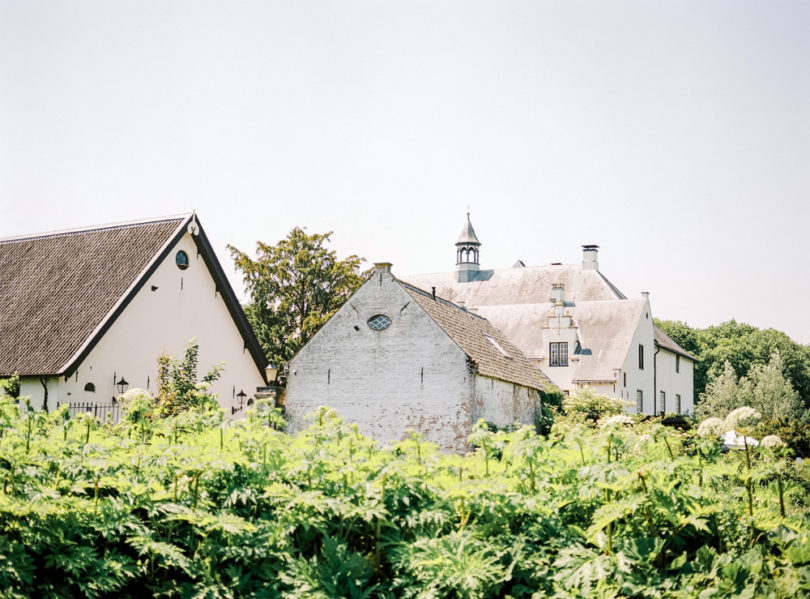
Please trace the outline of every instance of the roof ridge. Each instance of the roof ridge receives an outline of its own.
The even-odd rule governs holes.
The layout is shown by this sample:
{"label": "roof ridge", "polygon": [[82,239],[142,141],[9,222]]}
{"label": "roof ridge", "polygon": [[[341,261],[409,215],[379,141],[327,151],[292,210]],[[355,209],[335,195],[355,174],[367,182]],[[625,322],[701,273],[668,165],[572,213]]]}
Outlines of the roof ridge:
{"label": "roof ridge", "polygon": [[482,320],[487,320],[487,319],[456,304],[446,299],[432,293],[424,290],[402,280],[397,278],[396,280],[405,287],[411,290],[448,306],[456,309],[461,312]]}
{"label": "roof ridge", "polygon": [[0,238],[0,243],[10,243],[38,239],[44,239],[84,233],[103,231],[121,228],[126,228],[149,224],[153,224],[176,221],[181,221],[190,217],[195,213],[191,212],[159,217],[128,221],[101,224],[87,227],[82,227],[25,234],[3,238]]}

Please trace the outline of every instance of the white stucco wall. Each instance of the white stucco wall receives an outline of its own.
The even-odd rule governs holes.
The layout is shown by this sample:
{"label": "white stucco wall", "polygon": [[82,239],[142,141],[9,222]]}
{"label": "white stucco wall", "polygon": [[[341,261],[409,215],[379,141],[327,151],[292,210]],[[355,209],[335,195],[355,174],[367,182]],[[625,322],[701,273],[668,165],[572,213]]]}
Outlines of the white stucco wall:
{"label": "white stucco wall", "polygon": [[518,385],[486,377],[476,376],[473,382],[475,401],[473,407],[472,422],[476,422],[481,418],[502,427],[518,423],[534,425],[540,414],[541,403],[539,393],[535,390]]}
{"label": "white stucco wall", "polygon": [[[617,374],[616,388],[617,392],[609,395],[622,397],[630,403],[626,404],[625,408],[628,413],[636,413],[637,390],[641,390],[643,394],[643,413],[653,414],[654,364],[654,354],[655,350],[654,339],[653,319],[648,300],[642,311],[632,339],[628,347],[628,352],[621,369]],[[639,344],[644,346],[644,369],[639,369]],[[627,382],[625,386],[624,382],[625,373]]]}
{"label": "white stucco wall", "polygon": [[[533,423],[533,410],[526,407],[527,391],[521,388],[515,393],[512,385],[470,373],[466,355],[456,344],[391,276],[390,272],[376,272],[290,362],[286,398],[287,413],[290,419],[290,431],[295,432],[307,426],[306,415],[322,404],[334,408],[346,421],[357,422],[361,432],[380,442],[390,442],[402,439],[407,429],[416,429],[445,450],[462,452],[468,450],[467,439],[473,424],[480,416],[501,425],[513,423],[516,417]],[[384,331],[373,331],[366,322],[378,313],[389,316],[393,323]]]}
{"label": "white stucco wall", "polygon": [[666,413],[677,413],[677,395],[681,395],[681,413],[688,414],[694,413],[694,396],[693,387],[694,365],[692,360],[681,357],[680,362],[679,372],[676,372],[676,354],[662,349],[656,357],[657,375],[656,383],[658,392],[662,391],[666,392]]}
{"label": "white stucco wall", "polygon": [[[157,371],[156,360],[163,351],[181,359],[188,341],[195,338],[200,347],[198,373],[201,378],[212,365],[225,362],[221,378],[211,386],[228,415],[236,403],[235,394],[242,390],[251,398],[264,382],[220,294],[216,292],[215,283],[189,234],[185,234],[178,242],[67,382],[62,377],[49,380],[49,407],[54,408],[58,402],[82,402],[109,403],[118,392],[113,383],[123,376],[129,383],[129,389],[139,387],[155,392]],[[26,380],[20,393],[32,395],[32,405],[38,408],[42,406],[43,390],[38,380]],[[182,249],[189,256],[189,268],[181,270],[175,265],[175,254]],[[84,391],[86,383],[95,384],[96,392]]]}

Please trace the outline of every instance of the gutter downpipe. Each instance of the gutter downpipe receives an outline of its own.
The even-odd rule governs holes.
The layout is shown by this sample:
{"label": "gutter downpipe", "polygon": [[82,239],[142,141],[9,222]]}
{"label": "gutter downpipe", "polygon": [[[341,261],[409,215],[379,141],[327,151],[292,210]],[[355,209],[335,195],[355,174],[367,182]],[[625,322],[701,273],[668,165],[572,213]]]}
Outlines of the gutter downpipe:
{"label": "gutter downpipe", "polygon": [[653,416],[655,416],[656,409],[658,397],[657,396],[657,355],[660,351],[660,347],[656,343],[656,349],[654,353],[653,363],[654,371],[654,376],[653,401]]}

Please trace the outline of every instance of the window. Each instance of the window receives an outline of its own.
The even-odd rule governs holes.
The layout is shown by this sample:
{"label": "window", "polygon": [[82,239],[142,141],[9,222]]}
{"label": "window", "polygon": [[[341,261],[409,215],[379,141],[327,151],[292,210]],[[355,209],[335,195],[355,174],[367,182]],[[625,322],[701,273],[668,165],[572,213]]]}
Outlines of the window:
{"label": "window", "polygon": [[638,349],[639,350],[639,354],[638,358],[639,364],[639,369],[642,370],[644,369],[644,346],[640,343]]}
{"label": "window", "polygon": [[550,345],[550,366],[568,366],[568,342],[552,342]]}
{"label": "window", "polygon": [[96,390],[95,386],[92,382],[88,382],[84,387],[84,391],[89,392],[95,392]]}
{"label": "window", "polygon": [[679,373],[680,371],[680,356],[678,355],[676,355],[675,365],[675,369],[676,373]]}
{"label": "window", "polygon": [[623,374],[623,387],[626,387],[627,385],[627,374],[625,371]]}
{"label": "window", "polygon": [[391,324],[391,320],[388,316],[381,314],[373,316],[367,321],[367,325],[373,330],[377,331],[381,331],[387,329]]}
{"label": "window", "polygon": [[181,250],[176,253],[175,260],[177,267],[181,270],[186,270],[189,266],[189,260],[188,256],[186,252]]}
{"label": "window", "polygon": [[643,391],[641,390],[637,390],[637,413],[643,413]]}
{"label": "window", "polygon": [[661,415],[665,414],[666,410],[666,395],[665,391],[660,391],[660,402],[658,407]]}
{"label": "window", "polygon": [[681,396],[680,394],[676,394],[676,405],[677,413],[681,415]]}

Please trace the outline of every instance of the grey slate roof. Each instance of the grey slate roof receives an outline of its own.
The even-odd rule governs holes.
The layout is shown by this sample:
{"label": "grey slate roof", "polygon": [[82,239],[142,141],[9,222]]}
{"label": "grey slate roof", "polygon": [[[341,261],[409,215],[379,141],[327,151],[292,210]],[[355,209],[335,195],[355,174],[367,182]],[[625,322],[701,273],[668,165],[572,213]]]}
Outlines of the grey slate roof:
{"label": "grey slate roof", "polygon": [[570,302],[625,299],[623,294],[596,270],[583,270],[580,264],[565,265],[516,267],[477,271],[473,281],[462,283],[457,282],[457,274],[453,271],[440,273],[408,275],[401,278],[420,288],[429,289],[435,285],[437,294],[455,303],[462,301],[468,306],[473,306],[544,303],[550,301],[552,284],[561,283],[565,286],[565,300]]}
{"label": "grey slate roof", "polygon": [[697,359],[680,346],[665,333],[655,325],[654,328],[654,343],[663,349],[682,356],[694,361],[698,360]]}
{"label": "grey slate roof", "polygon": [[[590,349],[592,353],[580,356],[573,380],[579,382],[601,382],[615,380],[614,370],[622,366],[644,305],[644,300],[630,300],[596,269],[585,269],[579,264],[515,267],[479,271],[471,282],[458,282],[456,272],[408,275],[402,278],[415,286],[428,289],[435,286],[437,295],[456,303],[462,302],[488,320],[508,337],[529,359],[538,361],[547,358],[547,349],[543,343],[541,329],[553,305],[550,301],[552,285],[563,284],[565,291],[565,304],[579,327],[580,341],[584,349]],[[656,328],[655,341],[663,348],[694,360],[686,351]]]}
{"label": "grey slate roof", "polygon": [[[477,366],[479,374],[485,376],[541,390],[554,385],[502,332],[497,329],[486,319],[466,311],[454,304],[439,297],[434,299],[432,294],[400,281],[405,289],[440,327],[450,336]],[[499,350],[487,337],[493,339],[509,356],[504,356]]]}
{"label": "grey slate roof", "polygon": [[[99,339],[171,247],[185,232],[187,223],[196,215],[189,214],[178,216],[76,230],[0,239],[0,376],[19,372],[22,376],[68,374]],[[267,362],[212,249],[200,225],[195,242],[262,376]]]}

